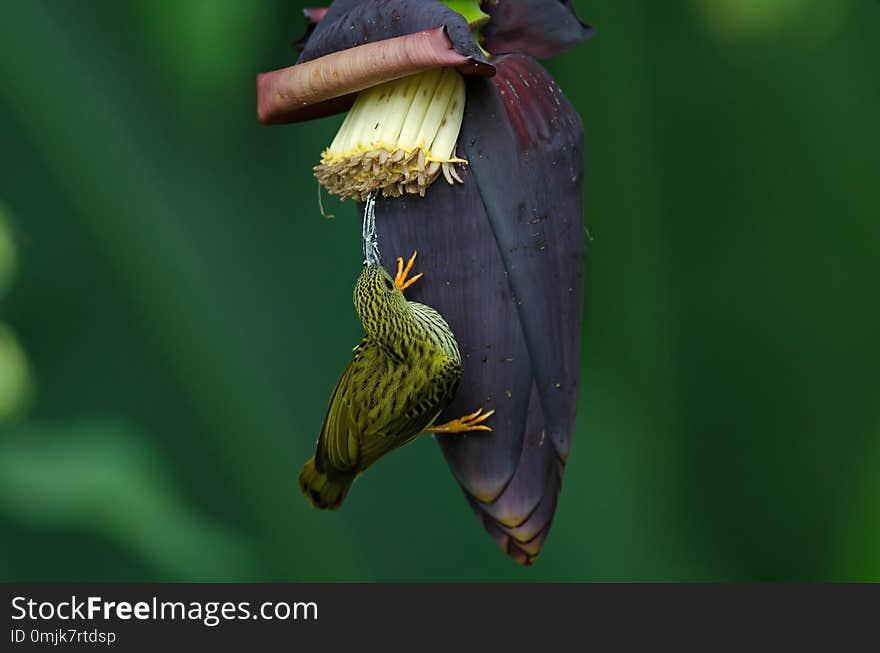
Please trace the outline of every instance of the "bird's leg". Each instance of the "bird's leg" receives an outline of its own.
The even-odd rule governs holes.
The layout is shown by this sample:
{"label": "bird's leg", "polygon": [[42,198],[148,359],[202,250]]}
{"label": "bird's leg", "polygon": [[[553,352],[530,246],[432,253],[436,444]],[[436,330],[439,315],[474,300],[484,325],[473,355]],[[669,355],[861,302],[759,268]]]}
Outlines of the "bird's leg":
{"label": "bird's leg", "polygon": [[482,408],[473,413],[453,420],[442,425],[429,427],[425,430],[430,433],[453,434],[474,431],[492,431],[492,428],[481,423],[495,413],[494,409],[484,413]]}
{"label": "bird's leg", "polygon": [[424,275],[420,273],[407,280],[407,276],[412,268],[418,252],[415,250],[412,256],[404,267],[403,257],[397,257],[397,265],[398,267],[395,279],[395,283],[400,291],[402,292],[413,284]]}

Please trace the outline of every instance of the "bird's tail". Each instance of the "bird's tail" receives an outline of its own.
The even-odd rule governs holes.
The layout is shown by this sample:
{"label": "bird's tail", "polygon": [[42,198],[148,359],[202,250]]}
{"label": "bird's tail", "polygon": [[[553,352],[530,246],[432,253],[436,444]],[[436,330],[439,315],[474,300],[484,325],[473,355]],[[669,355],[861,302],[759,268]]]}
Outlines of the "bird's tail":
{"label": "bird's tail", "polygon": [[314,456],[303,467],[298,478],[298,483],[301,490],[311,502],[315,508],[323,510],[335,510],[339,508],[345,498],[350,487],[354,480],[355,476],[337,476],[331,479],[326,473],[320,471],[316,468]]}

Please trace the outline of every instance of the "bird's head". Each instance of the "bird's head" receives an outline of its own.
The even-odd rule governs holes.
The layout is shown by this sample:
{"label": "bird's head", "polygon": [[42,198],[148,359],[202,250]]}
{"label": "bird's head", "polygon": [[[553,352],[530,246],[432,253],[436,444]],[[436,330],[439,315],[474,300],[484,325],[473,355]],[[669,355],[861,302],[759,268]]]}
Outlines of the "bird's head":
{"label": "bird's head", "polygon": [[356,285],[353,295],[354,305],[367,334],[380,340],[389,337],[394,331],[394,327],[408,311],[407,301],[393,279],[381,265],[375,264],[365,265]]}

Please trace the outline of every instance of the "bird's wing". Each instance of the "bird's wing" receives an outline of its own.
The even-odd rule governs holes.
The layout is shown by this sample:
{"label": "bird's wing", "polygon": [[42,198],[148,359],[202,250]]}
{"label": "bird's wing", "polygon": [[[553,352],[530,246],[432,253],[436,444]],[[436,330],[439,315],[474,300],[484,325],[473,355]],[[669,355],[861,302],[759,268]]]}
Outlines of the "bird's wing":
{"label": "bird's wing", "polygon": [[358,469],[360,460],[359,443],[359,435],[366,419],[366,407],[360,396],[362,387],[359,381],[369,376],[369,368],[376,357],[369,340],[365,339],[354,350],[353,357],[339,379],[329,402],[327,411],[318,440],[317,449],[315,458],[319,468],[329,466],[339,471],[354,471]]}
{"label": "bird's wing", "polygon": [[406,443],[422,432],[453,399],[461,379],[462,367],[456,360],[445,356],[429,369],[404,361],[389,360],[375,343],[365,338],[355,350],[352,359],[341,376],[332,395],[317,446],[316,463],[321,467],[328,466],[340,472],[364,470],[389,451]]}
{"label": "bird's wing", "polygon": [[[384,418],[371,423],[360,440],[360,454],[363,467],[367,467],[390,450],[405,444],[424,431],[449,404],[454,397],[461,379],[462,368],[459,362],[445,355],[432,370],[405,369],[401,382],[389,386],[382,397],[383,404],[393,407]],[[408,382],[414,377],[422,382]]]}

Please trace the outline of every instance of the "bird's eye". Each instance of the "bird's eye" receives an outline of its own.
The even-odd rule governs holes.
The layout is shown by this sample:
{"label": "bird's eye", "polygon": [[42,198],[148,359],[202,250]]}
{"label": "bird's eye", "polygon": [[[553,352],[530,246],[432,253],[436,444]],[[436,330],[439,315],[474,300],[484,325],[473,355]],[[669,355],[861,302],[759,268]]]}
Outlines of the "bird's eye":
{"label": "bird's eye", "polygon": [[393,281],[387,276],[383,278],[383,280],[386,288],[389,292],[393,291],[395,287]]}

